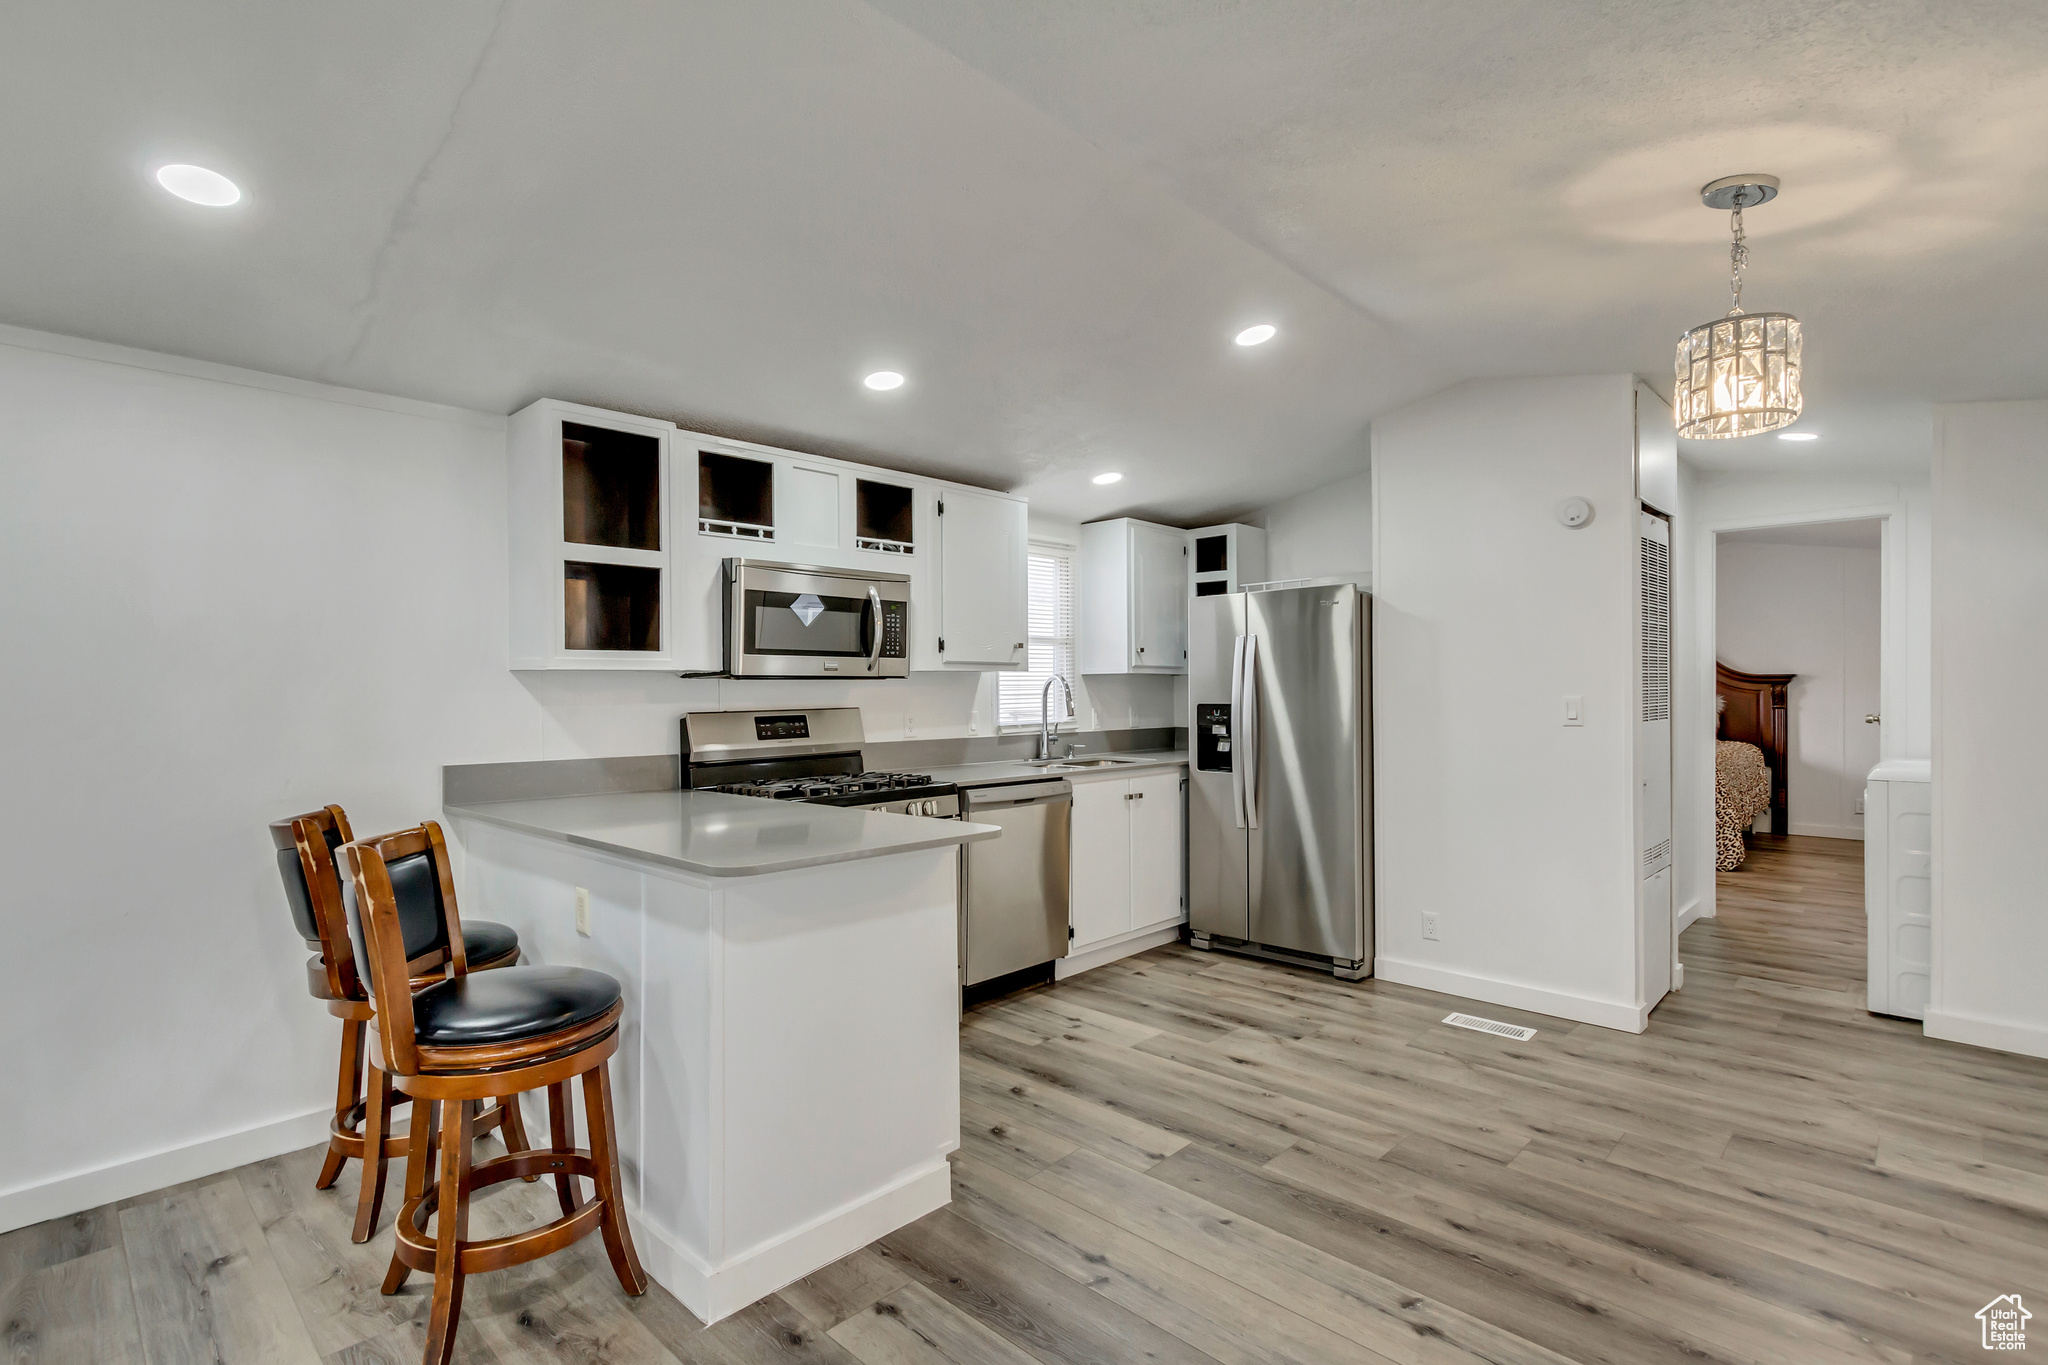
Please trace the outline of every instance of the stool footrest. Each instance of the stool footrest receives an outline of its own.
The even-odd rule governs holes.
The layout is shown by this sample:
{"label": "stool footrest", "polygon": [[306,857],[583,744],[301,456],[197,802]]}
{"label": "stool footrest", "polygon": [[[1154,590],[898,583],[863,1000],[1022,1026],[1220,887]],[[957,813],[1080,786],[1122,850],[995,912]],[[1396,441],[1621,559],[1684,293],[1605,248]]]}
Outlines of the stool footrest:
{"label": "stool footrest", "polygon": [[[464,1275],[518,1265],[550,1254],[582,1238],[603,1217],[603,1201],[592,1200],[573,1213],[526,1231],[489,1239],[462,1242],[460,1249],[460,1268]],[[529,1151],[498,1157],[473,1167],[464,1194],[504,1181],[553,1174],[598,1178],[596,1164],[587,1148],[573,1151]],[[433,1182],[419,1195],[407,1201],[395,1224],[394,1258],[410,1269],[433,1272],[436,1260],[436,1241],[425,1231],[428,1218],[434,1214],[439,1203],[440,1181]]]}

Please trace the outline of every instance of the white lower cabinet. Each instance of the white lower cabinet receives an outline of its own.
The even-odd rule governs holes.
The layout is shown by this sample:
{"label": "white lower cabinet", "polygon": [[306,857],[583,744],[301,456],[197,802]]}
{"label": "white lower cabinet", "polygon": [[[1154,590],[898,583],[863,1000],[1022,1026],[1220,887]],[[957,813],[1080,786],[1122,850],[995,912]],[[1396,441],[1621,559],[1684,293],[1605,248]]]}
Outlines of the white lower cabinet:
{"label": "white lower cabinet", "polygon": [[1070,920],[1072,931],[1069,959],[1120,939],[1180,923],[1183,917],[1183,773],[1176,768],[1121,777],[1073,777]]}

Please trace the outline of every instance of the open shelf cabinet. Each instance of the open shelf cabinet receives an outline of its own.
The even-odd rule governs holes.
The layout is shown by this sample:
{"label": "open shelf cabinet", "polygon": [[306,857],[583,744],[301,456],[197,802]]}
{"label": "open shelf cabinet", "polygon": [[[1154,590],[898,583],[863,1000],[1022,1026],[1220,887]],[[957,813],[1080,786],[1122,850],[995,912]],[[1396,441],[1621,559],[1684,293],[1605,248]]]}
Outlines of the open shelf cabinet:
{"label": "open shelf cabinet", "polygon": [[672,424],[543,399],[512,417],[508,443],[510,469],[512,666],[516,669],[672,669],[674,660],[669,521]]}

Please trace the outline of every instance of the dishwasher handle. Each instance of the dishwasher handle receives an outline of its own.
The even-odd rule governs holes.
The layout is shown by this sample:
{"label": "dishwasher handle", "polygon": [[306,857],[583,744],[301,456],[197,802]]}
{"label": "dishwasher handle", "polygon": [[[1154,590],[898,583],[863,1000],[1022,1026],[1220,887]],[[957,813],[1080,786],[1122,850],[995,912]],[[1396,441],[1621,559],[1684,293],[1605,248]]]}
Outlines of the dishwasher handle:
{"label": "dishwasher handle", "polygon": [[1046,782],[1028,782],[999,787],[972,789],[963,792],[965,811],[970,818],[975,810],[1072,800],[1072,786],[1065,779]]}

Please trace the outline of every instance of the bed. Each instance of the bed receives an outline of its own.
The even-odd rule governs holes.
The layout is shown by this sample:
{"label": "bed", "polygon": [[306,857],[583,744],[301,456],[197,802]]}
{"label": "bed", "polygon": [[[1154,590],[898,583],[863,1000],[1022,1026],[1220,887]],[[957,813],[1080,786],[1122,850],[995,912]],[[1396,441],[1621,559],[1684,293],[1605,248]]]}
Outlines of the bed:
{"label": "bed", "polygon": [[1716,754],[1716,867],[1725,871],[1741,867],[1747,849],[1742,838],[1759,814],[1770,812],[1772,832],[1782,834],[1789,831],[1787,796],[1788,689],[1796,674],[1752,674],[1717,663],[1718,727]]}

